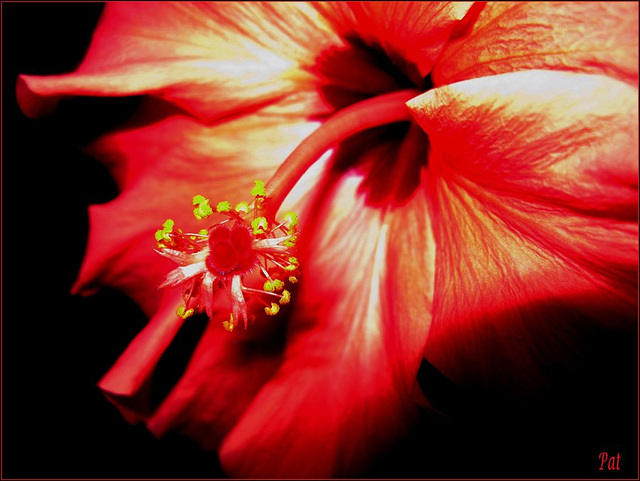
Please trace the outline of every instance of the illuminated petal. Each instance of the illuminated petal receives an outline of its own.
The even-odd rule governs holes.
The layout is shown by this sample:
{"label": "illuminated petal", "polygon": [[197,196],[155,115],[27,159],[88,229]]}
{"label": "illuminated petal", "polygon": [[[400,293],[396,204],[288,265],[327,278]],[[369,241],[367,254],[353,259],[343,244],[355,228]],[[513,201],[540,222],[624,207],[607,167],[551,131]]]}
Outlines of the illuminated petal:
{"label": "illuminated petal", "polygon": [[429,204],[425,190],[421,188],[406,205],[393,211],[389,218],[389,240],[387,250],[387,271],[381,286],[386,293],[383,299],[383,306],[387,323],[394,325],[395,334],[388,337],[389,351],[399,353],[389,357],[391,367],[398,379],[403,381],[405,385],[403,390],[413,396],[416,362],[413,353],[422,349],[432,319],[436,246],[432,231],[432,223],[429,213]]}
{"label": "illuminated petal", "polygon": [[351,172],[340,174],[333,188],[321,188],[328,200],[314,227],[307,226],[308,250],[301,262],[305,267],[287,341],[284,363],[274,378],[261,390],[236,427],[224,441],[220,451],[222,465],[230,475],[245,477],[331,477],[356,472],[380,451],[393,444],[417,413],[410,399],[430,319],[429,310],[433,270],[428,255],[433,253],[424,191],[418,191],[398,209],[385,214],[385,209],[368,206],[361,175]]}
{"label": "illuminated petal", "polygon": [[477,18],[471,24],[470,31],[448,44],[434,69],[433,77],[436,86],[473,78],[530,69],[549,69],[608,75],[632,84],[638,84],[638,2],[489,2],[473,8]]}
{"label": "illuminated petal", "polygon": [[327,17],[331,19],[339,32],[347,38],[356,37],[368,45],[382,48],[395,65],[399,65],[412,80],[421,83],[423,77],[428,74],[455,26],[464,16],[473,2],[351,2],[322,4],[319,7]]}
{"label": "illuminated petal", "polygon": [[18,100],[24,112],[33,118],[49,112],[61,97],[70,95],[117,96],[148,94],[159,96],[206,120],[227,116],[293,98],[297,109],[310,106],[301,101],[306,95],[311,103],[316,101],[314,76],[299,67],[312,64],[318,53],[343,42],[329,30],[316,10],[303,3],[280,3],[266,4],[235,2],[116,2],[107,4],[85,59],[74,73],[49,77],[21,76],[17,87]]}
{"label": "illuminated petal", "polygon": [[139,303],[149,316],[157,307],[157,287],[175,266],[154,251],[154,233],[168,217],[187,232],[196,232],[204,226],[193,219],[191,200],[194,195],[201,194],[239,202],[248,199],[255,178],[268,179],[283,158],[287,156],[296,144],[314,128],[313,124],[291,122],[276,116],[255,114],[249,118],[236,120],[213,126],[205,126],[188,117],[173,116],[148,125],[110,134],[99,140],[90,150],[115,172],[122,192],[114,201],[90,207],[90,229],[87,253],[74,288],[75,292],[91,293],[99,284],[121,289]]}
{"label": "illuminated petal", "polygon": [[533,393],[545,383],[545,366],[570,361],[582,334],[594,328],[634,329],[637,313],[638,230],[638,90],[624,83],[601,76],[545,71],[529,71],[471,80],[432,90],[408,103],[430,140],[430,187],[434,205],[434,230],[437,246],[434,317],[424,356],[446,375],[463,384],[498,385],[503,389]]}

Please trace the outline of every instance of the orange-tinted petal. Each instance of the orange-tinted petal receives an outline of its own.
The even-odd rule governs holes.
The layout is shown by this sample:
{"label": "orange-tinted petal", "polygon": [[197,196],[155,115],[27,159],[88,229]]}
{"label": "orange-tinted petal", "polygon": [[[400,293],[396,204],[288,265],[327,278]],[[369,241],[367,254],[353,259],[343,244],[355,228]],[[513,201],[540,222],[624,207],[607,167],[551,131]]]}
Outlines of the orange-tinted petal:
{"label": "orange-tinted petal", "polygon": [[433,76],[436,86],[473,78],[530,69],[551,69],[607,75],[634,84],[638,82],[638,3],[633,2],[488,2],[482,9],[469,32],[448,44],[434,69]]}
{"label": "orange-tinted petal", "polygon": [[[166,218],[172,218],[178,227],[188,232],[209,226],[193,219],[191,198],[197,194],[204,194],[214,202],[228,199],[232,204],[249,199],[255,179],[267,179],[298,142],[316,127],[312,123],[288,121],[280,116],[264,111],[249,117],[213,126],[203,125],[190,117],[170,116],[151,124],[124,129],[105,136],[92,145],[90,150],[111,168],[122,191],[119,197],[105,205],[91,207],[90,243],[75,289],[86,293],[94,286],[107,285],[121,289],[139,303],[152,319],[99,384],[102,389],[129,421],[146,421],[151,430],[158,435],[177,429],[194,438],[205,448],[215,449],[221,438],[231,427],[253,395],[272,373],[279,359],[278,351],[251,353],[251,348],[261,343],[258,334],[231,334],[210,326],[202,338],[184,375],[166,399],[158,406],[152,405],[151,382],[159,361],[183,322],[176,314],[181,292],[179,288],[158,290],[158,285],[174,265],[153,251],[154,233]],[[219,319],[210,324],[220,327]]]}
{"label": "orange-tinted petal", "polygon": [[205,126],[188,117],[172,116],[148,125],[107,135],[93,145],[90,150],[108,165],[114,173],[123,192],[114,200],[104,205],[92,206],[90,210],[90,229],[87,253],[74,289],[78,292],[91,292],[95,286],[106,285],[121,289],[139,303],[149,316],[157,308],[158,286],[173,267],[172,263],[154,252],[154,233],[167,218],[173,219],[178,227],[186,231],[197,231],[206,226],[193,219],[191,200],[194,195],[200,194],[211,198],[213,202],[225,200],[235,203],[249,199],[254,179],[267,179],[298,142],[314,128],[314,124],[289,122],[282,118],[264,113],[214,126]]}
{"label": "orange-tinted petal", "polygon": [[452,31],[469,9],[473,2],[358,2],[348,3],[323,3],[318,7],[332,22],[343,36],[347,38],[356,37],[367,44],[382,48],[393,62],[401,67],[410,78],[419,83],[430,71]]}
{"label": "orange-tinted petal", "polygon": [[302,3],[261,4],[249,2],[115,2],[107,4],[85,59],[73,74],[46,77],[20,76],[17,89],[18,100],[24,112],[33,118],[49,112],[61,97],[70,95],[119,96],[147,94],[159,96],[206,120],[234,114],[290,99],[298,100],[308,94],[310,103],[316,100],[312,75],[300,69],[300,65],[311,65],[319,52],[343,42],[330,31],[320,15],[311,7]]}
{"label": "orange-tinted petal", "polygon": [[[327,199],[313,226],[306,226],[305,250],[301,260],[303,272],[299,291],[295,297],[284,362],[277,374],[259,393],[235,428],[224,441],[220,453],[222,467],[231,475],[245,477],[330,477],[356,472],[374,459],[376,454],[396,441],[416,413],[411,396],[430,319],[432,260],[429,256],[433,251],[424,191],[419,190],[394,211],[370,205],[362,177],[351,170],[345,173],[335,172],[334,180],[321,189]],[[363,153],[370,161],[374,156],[392,163],[388,150]]]}
{"label": "orange-tinted petal", "polygon": [[430,189],[434,204],[434,229],[437,246],[434,317],[424,356],[446,375],[463,384],[499,385],[503,389],[533,393],[545,383],[545,366],[571,361],[581,334],[595,328],[634,329],[637,312],[638,224],[638,90],[624,83],[601,76],[545,71],[529,71],[471,80],[432,90],[408,103],[430,140]]}
{"label": "orange-tinted petal", "polygon": [[[101,383],[102,388],[128,419],[145,421],[149,429],[157,436],[178,432],[193,439],[204,449],[216,450],[224,436],[235,424],[257,392],[276,370],[281,361],[284,341],[282,319],[261,317],[262,306],[255,303],[249,305],[250,313],[258,315],[247,331],[238,328],[231,333],[223,331],[221,323],[228,314],[228,304],[224,295],[214,297],[212,314],[214,318],[208,325],[179,380],[157,406],[152,403],[153,380],[160,357],[182,323],[174,313],[179,303],[179,290],[166,289],[167,295],[174,295],[174,304],[151,320],[150,324],[134,341]],[[306,198],[323,171],[325,162],[320,162],[305,174],[286,201],[283,210],[293,209],[301,214],[301,221],[307,219],[308,202]],[[314,127],[303,123],[300,130],[283,124],[276,128],[286,138],[294,138],[300,131]],[[253,135],[266,135],[274,145],[278,136],[266,126],[261,129],[256,128]],[[167,332],[166,344],[157,347],[155,338]],[[147,360],[140,368],[128,364],[132,358]],[[242,146],[250,148],[249,136],[235,148],[237,156]],[[144,380],[136,384],[136,389],[129,388],[132,378]],[[263,284],[253,285],[251,279],[244,279],[249,287],[258,288]],[[214,142],[208,148],[221,150],[222,144]],[[142,153],[148,147],[143,143],[137,145]],[[263,148],[260,153],[267,156],[271,149]],[[236,134],[242,136],[242,127],[236,126]],[[131,139],[142,139],[141,133],[135,133]],[[165,325],[176,326],[168,333]],[[156,354],[153,358],[144,354],[150,351]],[[259,119],[246,120],[251,125]],[[198,124],[186,118],[188,124]]]}

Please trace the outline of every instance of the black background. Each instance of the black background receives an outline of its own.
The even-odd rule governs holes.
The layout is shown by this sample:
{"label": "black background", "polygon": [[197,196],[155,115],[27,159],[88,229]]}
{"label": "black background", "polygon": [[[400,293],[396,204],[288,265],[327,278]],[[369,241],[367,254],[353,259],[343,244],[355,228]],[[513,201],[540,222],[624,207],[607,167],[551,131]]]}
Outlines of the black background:
{"label": "black background", "polygon": [[74,69],[84,55],[102,8],[101,3],[3,3],[3,408],[3,477],[114,477],[221,477],[216,456],[199,452],[187,442],[174,439],[157,440],[142,427],[129,425],[95,387],[98,382],[147,320],[134,303],[117,291],[104,289],[91,298],[69,295],[84,253],[88,230],[87,205],[109,201],[118,192],[106,169],[77,148],[103,129],[116,125],[135,109],[136,99],[112,102],[94,99],[61,105],[55,116],[36,121],[24,118],[15,101],[15,80],[18,73],[43,74],[65,73]]}
{"label": "black background", "polygon": [[[19,73],[52,74],[73,71],[85,52],[102,7],[100,3],[3,3],[3,357],[3,477],[42,478],[221,477],[216,455],[201,453],[187,441],[173,438],[156,440],[141,427],[128,425],[95,385],[146,321],[136,305],[120,293],[105,289],[89,299],[68,294],[79,268],[87,241],[87,205],[109,201],[118,193],[105,168],[84,155],[76,146],[125,119],[135,108],[138,99],[83,99],[62,105],[54,117],[35,121],[23,117],[14,99],[15,78]],[[637,340],[633,335],[603,332],[587,342],[587,357],[577,374],[556,380],[553,397],[542,403],[510,405],[454,391],[427,368],[422,372],[428,383],[441,390],[431,395],[464,407],[452,421],[425,415],[424,424],[411,439],[380,460],[367,477],[637,477]],[[598,452],[622,453],[621,472],[599,471]]]}

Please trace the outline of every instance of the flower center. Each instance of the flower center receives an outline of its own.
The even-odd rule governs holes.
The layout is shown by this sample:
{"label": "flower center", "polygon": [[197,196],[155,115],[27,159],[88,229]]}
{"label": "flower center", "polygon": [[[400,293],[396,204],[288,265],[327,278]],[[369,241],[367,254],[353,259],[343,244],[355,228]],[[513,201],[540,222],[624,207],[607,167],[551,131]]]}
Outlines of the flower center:
{"label": "flower center", "polygon": [[[230,331],[243,319],[245,327],[253,317],[248,311],[245,295],[255,295],[265,305],[264,312],[272,317],[280,311],[280,306],[290,304],[291,291],[285,289],[287,282],[292,285],[298,282],[299,262],[291,250],[297,242],[297,215],[292,212],[285,213],[281,222],[274,220],[283,201],[306,170],[328,150],[351,136],[373,128],[401,122],[411,122],[412,116],[404,103],[422,92],[414,89],[405,89],[374,97],[352,105],[340,111],[326,121],[300,144],[285,160],[266,186],[257,179],[251,193],[255,198],[251,203],[241,202],[234,207],[227,201],[218,202],[215,212],[228,217],[225,221],[195,233],[185,233],[175,227],[169,218],[155,234],[158,253],[176,262],[179,266],[169,273],[160,287],[183,285],[183,304],[176,313],[183,318],[203,309],[210,318],[215,314],[214,293],[219,287],[225,290],[231,306],[230,320],[222,323]],[[192,200],[194,207],[193,214],[196,220],[203,220],[214,214],[214,210],[206,197],[197,194]],[[262,289],[246,286],[242,279],[254,270],[265,279]],[[410,150],[404,149],[399,158],[412,157]]]}
{"label": "flower center", "polygon": [[210,229],[209,240],[210,253],[206,260],[206,265],[210,272],[222,278],[237,274],[244,274],[255,266],[256,260],[256,253],[252,250],[253,236],[247,227],[237,223],[232,229],[224,225],[217,225]]}
{"label": "flower center", "polygon": [[[193,214],[196,220],[201,221],[213,215],[221,215],[228,218],[208,228],[189,233],[177,228],[172,219],[167,219],[155,234],[157,245],[156,252],[174,261],[178,266],[168,274],[160,287],[170,287],[182,285],[184,304],[178,307],[176,314],[183,319],[203,310],[212,319],[216,313],[215,291],[225,290],[231,307],[228,319],[222,323],[224,328],[231,331],[243,320],[245,327],[256,317],[250,312],[245,296],[253,297],[258,303],[264,304],[265,315],[273,316],[291,302],[293,285],[297,284],[300,265],[293,252],[298,236],[297,226],[299,217],[293,212],[284,213],[280,222],[270,222],[263,214],[265,210],[263,205],[268,196],[263,182],[257,179],[251,193],[254,199],[251,203],[240,202],[233,209],[229,201],[219,201],[215,207],[215,214],[209,200],[200,194],[193,197]],[[245,277],[253,273],[264,278],[262,288],[250,287],[245,284]]]}

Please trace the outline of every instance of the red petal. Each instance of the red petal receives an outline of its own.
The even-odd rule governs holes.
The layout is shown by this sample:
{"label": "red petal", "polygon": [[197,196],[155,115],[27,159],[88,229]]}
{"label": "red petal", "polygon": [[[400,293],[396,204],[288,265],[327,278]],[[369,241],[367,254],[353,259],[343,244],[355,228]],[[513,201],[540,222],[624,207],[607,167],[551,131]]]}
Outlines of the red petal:
{"label": "red petal", "polygon": [[99,386],[110,401],[114,403],[129,422],[145,422],[154,435],[161,436],[172,430],[177,430],[197,441],[202,448],[213,451],[217,449],[223,437],[235,424],[262,385],[272,376],[280,362],[281,351],[272,347],[280,342],[281,328],[277,323],[267,323],[264,319],[246,331],[224,332],[219,318],[208,321],[208,325],[183,375],[159,406],[153,405],[152,394],[155,370],[162,356],[173,340],[184,321],[176,315],[176,308],[182,301],[179,291],[166,291],[160,309],[147,325],[135,338],[106,375],[99,381]]}
{"label": "red petal", "polygon": [[316,101],[314,77],[302,69],[301,65],[312,65],[320,52],[343,42],[333,35],[313,8],[301,3],[262,4],[250,3],[113,2],[107,4],[87,55],[75,73],[48,77],[20,76],[17,89],[18,100],[26,115],[37,117],[50,111],[62,95],[118,96],[148,94],[157,95],[204,119],[209,120],[282,101],[285,97],[299,99],[308,94],[310,103]]}
{"label": "red petal", "polygon": [[[291,330],[287,340],[285,362],[274,378],[261,391],[221,447],[220,455],[223,468],[234,477],[330,477],[356,471],[396,440],[416,413],[411,396],[429,322],[431,264],[428,257],[434,247],[424,248],[430,237],[425,195],[419,191],[401,207],[386,213],[384,208],[368,206],[361,177],[350,171],[336,174],[339,183],[331,189],[319,188],[330,201],[318,215],[315,228],[305,227],[308,252],[302,256],[303,276],[295,301]],[[409,244],[407,236],[415,236]]]}
{"label": "red petal", "polygon": [[246,330],[240,328],[229,333],[222,328],[221,319],[211,319],[183,375],[149,420],[147,426],[157,437],[176,430],[194,440],[204,449],[214,451],[218,449],[223,438],[235,425],[262,386],[273,376],[281,362],[282,352],[278,347],[284,342],[282,325],[272,318],[258,320]]}
{"label": "red petal", "polygon": [[[177,227],[196,231],[203,226],[193,219],[191,198],[199,193],[210,197],[212,202],[228,200],[234,203],[249,199],[255,178],[268,179],[277,166],[315,126],[304,122],[297,123],[263,111],[250,117],[208,127],[188,117],[172,116],[147,125],[106,135],[91,147],[92,152],[107,164],[114,173],[123,192],[116,200],[101,206],[92,206],[90,239],[87,253],[75,290],[83,290],[106,284],[123,290],[137,301],[149,315],[159,310],[100,383],[100,387],[130,421],[147,421],[151,430],[158,435],[177,428],[198,440],[206,449],[215,449],[223,436],[233,425],[254,394],[272,373],[279,359],[277,350],[272,357],[262,351],[254,353],[248,351],[257,344],[250,339],[265,333],[231,334],[210,327],[203,337],[184,375],[175,388],[158,408],[151,405],[149,382],[162,353],[171,342],[182,322],[175,313],[180,297],[180,289],[158,291],[158,285],[174,265],[153,251],[155,231],[166,218],[174,219]],[[163,305],[158,309],[158,304],[164,295]],[[239,365],[237,359],[243,359],[246,364]]]}
{"label": "red petal", "polygon": [[99,386],[110,400],[114,403],[129,422],[137,422],[146,420],[154,408],[150,405],[149,380],[161,356],[173,339],[182,324],[183,320],[176,315],[176,309],[181,301],[180,291],[172,291],[163,296],[162,305],[147,325],[135,338],[111,369],[99,382]]}
{"label": "red petal", "polygon": [[479,14],[469,33],[448,44],[434,69],[433,75],[436,86],[473,78],[528,69],[565,70],[588,73],[602,73],[636,85],[638,80],[638,4],[634,2],[488,2]]}
{"label": "red petal", "polygon": [[420,125],[428,133],[432,150],[430,159],[437,253],[433,324],[424,354],[434,365],[457,382],[470,384],[495,383],[506,389],[534,391],[545,382],[544,366],[554,362],[569,362],[582,333],[594,327],[634,329],[637,314],[638,218],[638,90],[624,83],[604,77],[547,71],[529,71],[466,81],[433,90],[409,102]]}
{"label": "red petal", "polygon": [[204,226],[193,219],[191,200],[195,194],[207,195],[213,203],[224,199],[234,203],[249,199],[254,179],[268,179],[278,165],[290,152],[296,144],[314,128],[313,124],[291,122],[276,116],[256,114],[249,118],[231,121],[215,126],[205,126],[190,118],[174,116],[149,125],[107,135],[92,146],[92,152],[104,160],[116,174],[123,193],[113,201],[103,205],[91,207],[89,243],[79,277],[74,288],[76,292],[90,292],[100,284],[121,289],[139,303],[149,316],[157,309],[158,294],[157,287],[174,265],[154,252],[154,233],[167,218],[172,218],[180,229],[197,231]]}
{"label": "red petal", "polygon": [[394,63],[405,68],[405,72],[419,83],[430,71],[452,31],[467,12],[473,2],[356,2],[350,3],[328,3],[319,7],[332,22],[344,37],[349,38],[355,35],[369,45],[379,46],[387,53]]}

